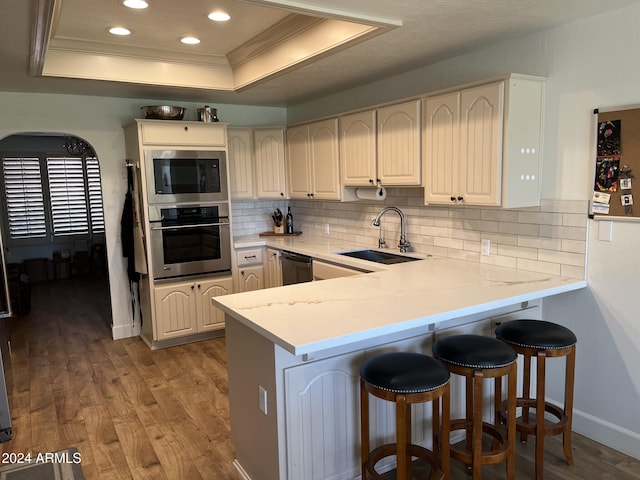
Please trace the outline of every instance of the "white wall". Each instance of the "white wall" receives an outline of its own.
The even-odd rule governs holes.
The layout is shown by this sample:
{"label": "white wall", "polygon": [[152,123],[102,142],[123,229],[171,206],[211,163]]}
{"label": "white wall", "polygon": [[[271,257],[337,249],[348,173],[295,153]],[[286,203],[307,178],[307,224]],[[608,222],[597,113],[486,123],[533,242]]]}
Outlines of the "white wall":
{"label": "white wall", "polygon": [[[0,93],[0,139],[16,133],[33,132],[51,132],[72,134],[86,140],[94,147],[100,162],[105,214],[106,237],[113,320],[113,338],[121,338],[136,335],[140,326],[132,325],[126,264],[122,256],[122,250],[119,241],[121,212],[127,185],[126,180],[124,136],[122,127],[134,118],[141,118],[140,106],[162,104],[156,100],[129,99],[38,94]],[[281,125],[286,123],[286,112],[282,108],[227,105],[217,105],[220,121],[237,125]],[[175,103],[187,107],[186,120],[195,120],[198,105],[181,102]],[[201,104],[207,103],[205,98]]]}
{"label": "white wall", "polygon": [[[634,6],[502,44],[339,94],[290,108],[289,122],[298,122],[483,79],[510,72],[547,76],[544,165],[542,199],[588,201],[592,192],[594,164],[594,122],[593,109],[640,104],[640,28],[640,6]],[[550,320],[569,325],[578,337],[578,356],[575,398],[575,430],[640,459],[640,385],[635,367],[640,364],[640,277],[637,273],[640,269],[640,223],[614,223],[613,242],[599,242],[594,235],[594,222],[589,222],[591,229],[588,245],[589,288],[584,291],[551,299],[544,304],[544,316]],[[561,400],[558,372],[552,369],[551,398]]]}

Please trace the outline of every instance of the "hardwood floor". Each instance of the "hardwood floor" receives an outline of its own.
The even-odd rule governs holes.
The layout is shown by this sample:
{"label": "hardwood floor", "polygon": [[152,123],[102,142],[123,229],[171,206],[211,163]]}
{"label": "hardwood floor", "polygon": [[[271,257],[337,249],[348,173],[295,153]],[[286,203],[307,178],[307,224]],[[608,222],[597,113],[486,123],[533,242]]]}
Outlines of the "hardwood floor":
{"label": "hardwood floor", "polygon": [[168,480],[205,479],[237,480],[238,476],[232,464],[234,456],[230,440],[225,345],[223,338],[153,352],[138,338],[113,341],[103,317],[110,316],[106,293],[107,282],[88,278],[83,278],[33,285],[31,314],[10,321],[13,385],[8,387],[14,438],[0,446],[3,452],[43,453],[76,446],[82,455],[82,467],[87,480],[138,479]]}
{"label": "hardwood floor", "polygon": [[[9,392],[14,438],[0,446],[2,452],[44,453],[75,446],[81,451],[83,471],[87,480],[143,479],[164,480],[237,480],[239,476],[232,465],[234,454],[230,439],[225,340],[217,339],[152,352],[139,338],[112,341],[106,322],[110,317],[106,280],[83,278],[33,285],[31,314],[8,321],[13,351]],[[601,479],[640,480],[640,462],[574,433],[574,467],[565,465],[560,439],[556,437],[546,439],[545,480]],[[528,444],[517,446],[517,479],[533,479],[533,437]],[[506,478],[504,465],[484,466],[483,478],[498,480]],[[452,461],[452,480],[470,479],[460,464]]]}

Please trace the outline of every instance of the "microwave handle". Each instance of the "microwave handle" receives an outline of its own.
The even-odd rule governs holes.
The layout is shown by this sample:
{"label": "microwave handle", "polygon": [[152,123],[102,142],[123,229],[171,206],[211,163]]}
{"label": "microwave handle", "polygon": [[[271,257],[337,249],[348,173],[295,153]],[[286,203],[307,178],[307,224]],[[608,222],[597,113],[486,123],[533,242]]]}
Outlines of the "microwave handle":
{"label": "microwave handle", "polygon": [[173,230],[191,228],[201,227],[222,226],[229,226],[229,222],[220,222],[216,223],[208,223],[202,224],[184,225],[175,226],[161,227],[151,227],[151,230]]}

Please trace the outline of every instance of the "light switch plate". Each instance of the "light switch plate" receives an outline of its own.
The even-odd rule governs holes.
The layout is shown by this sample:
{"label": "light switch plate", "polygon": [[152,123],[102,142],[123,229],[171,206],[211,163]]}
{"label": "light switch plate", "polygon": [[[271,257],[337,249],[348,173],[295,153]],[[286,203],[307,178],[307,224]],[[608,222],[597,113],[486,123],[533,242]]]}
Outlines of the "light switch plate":
{"label": "light switch plate", "polygon": [[601,241],[605,241],[612,242],[612,237],[613,221],[603,221],[598,221],[598,239]]}

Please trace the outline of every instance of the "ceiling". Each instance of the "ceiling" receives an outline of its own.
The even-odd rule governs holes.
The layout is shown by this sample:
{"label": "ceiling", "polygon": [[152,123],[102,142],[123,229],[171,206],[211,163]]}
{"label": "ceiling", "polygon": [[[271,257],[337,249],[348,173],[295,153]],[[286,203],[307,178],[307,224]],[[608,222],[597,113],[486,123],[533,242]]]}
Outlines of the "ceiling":
{"label": "ceiling", "polygon": [[[149,9],[136,11],[123,7],[119,0],[0,0],[0,60],[3,72],[0,76],[0,91],[57,93],[202,102],[284,106],[295,104],[423,66],[495,43],[640,2],[636,0],[419,0],[182,0],[149,0]],[[206,18],[206,14],[217,9],[225,10],[233,16],[227,23],[214,23]],[[106,33],[107,26],[126,26],[134,32],[129,37],[116,37]],[[183,45],[177,40],[186,34],[201,37],[201,43],[195,46]]]}

